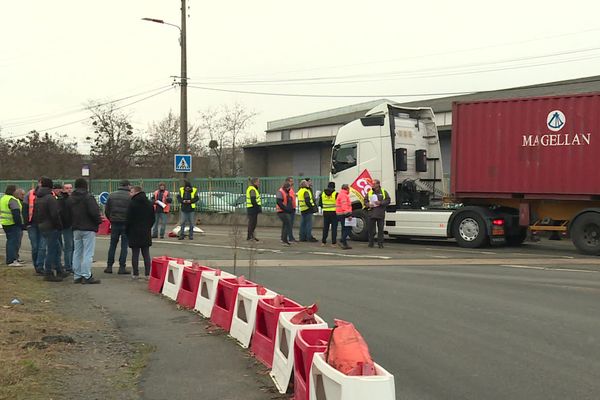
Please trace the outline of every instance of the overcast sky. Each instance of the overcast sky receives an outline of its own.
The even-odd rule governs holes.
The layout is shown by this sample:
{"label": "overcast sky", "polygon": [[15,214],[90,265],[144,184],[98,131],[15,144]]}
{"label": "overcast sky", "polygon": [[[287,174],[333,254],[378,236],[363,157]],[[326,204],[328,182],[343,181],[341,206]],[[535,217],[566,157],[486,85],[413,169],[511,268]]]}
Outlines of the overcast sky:
{"label": "overcast sky", "polygon": [[[188,0],[188,71],[190,85],[225,90],[277,93],[366,97],[284,97],[189,89],[189,121],[195,123],[199,110],[239,101],[259,114],[250,130],[261,137],[268,121],[384,97],[406,102],[435,94],[480,91],[600,74],[600,2],[592,1],[509,0],[501,2],[476,1],[326,0],[287,1],[283,0]],[[140,20],[146,16],[180,24],[180,0],[38,0],[16,1],[1,0],[0,9],[0,125],[3,137],[16,137],[34,129],[64,134],[80,139],[91,134],[89,127],[80,122],[53,129],[48,129],[88,117],[80,108],[89,100],[107,101],[138,94],[116,105],[138,101],[171,84],[180,69],[178,29]],[[175,88],[122,109],[131,114],[135,127],[142,130],[150,123],[165,116],[170,109],[179,113],[179,91]]]}

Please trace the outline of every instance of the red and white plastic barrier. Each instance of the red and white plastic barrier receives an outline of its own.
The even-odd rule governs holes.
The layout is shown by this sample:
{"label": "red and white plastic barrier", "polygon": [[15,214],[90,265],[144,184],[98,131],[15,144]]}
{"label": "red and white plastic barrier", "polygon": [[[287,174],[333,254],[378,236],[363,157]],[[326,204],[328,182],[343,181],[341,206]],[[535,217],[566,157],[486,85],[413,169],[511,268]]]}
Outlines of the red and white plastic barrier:
{"label": "red and white plastic barrier", "polygon": [[165,280],[163,285],[162,294],[171,299],[175,301],[177,298],[178,293],[180,288],[182,275],[183,273],[184,267],[192,265],[192,262],[188,260],[179,259],[176,261],[170,261],[168,265]]}
{"label": "red and white plastic barrier", "polygon": [[291,320],[298,312],[282,312],[279,316],[273,358],[272,370],[270,375],[279,391],[282,394],[286,392],[290,381],[292,371],[294,367],[294,342],[297,334],[300,330],[323,329],[328,327],[326,322],[316,314],[314,314],[317,324],[301,325],[294,324]]}
{"label": "red and white plastic barrier", "polygon": [[370,376],[350,376],[342,373],[327,363],[324,353],[315,353],[313,359],[310,376],[309,395],[309,400],[362,400],[366,399],[389,400],[395,400],[395,390],[394,377],[379,365],[375,363],[376,375]]}
{"label": "red and white plastic barrier", "polygon": [[195,264],[191,266],[184,267],[180,288],[177,297],[177,303],[184,307],[191,309],[195,306],[195,304],[199,287],[201,276],[203,272],[214,271],[212,268]]}
{"label": "red and white plastic barrier", "polygon": [[195,311],[197,311],[206,318],[210,318],[211,316],[214,305],[219,280],[223,278],[235,278],[235,276],[229,273],[218,270],[216,271],[207,271],[202,273],[202,274],[194,308]]}
{"label": "red and white plastic barrier", "polygon": [[265,288],[265,294],[259,294],[256,288],[239,288],[238,295],[233,314],[230,332],[230,336],[236,339],[243,348],[249,348],[251,338],[255,327],[256,315],[259,299],[272,299],[278,294]]}

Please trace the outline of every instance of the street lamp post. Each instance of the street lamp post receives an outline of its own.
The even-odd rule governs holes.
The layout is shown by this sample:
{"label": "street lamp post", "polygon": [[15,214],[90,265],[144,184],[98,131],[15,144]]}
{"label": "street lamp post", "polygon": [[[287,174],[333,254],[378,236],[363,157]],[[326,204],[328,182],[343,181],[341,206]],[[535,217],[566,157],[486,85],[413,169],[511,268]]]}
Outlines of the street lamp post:
{"label": "street lamp post", "polygon": [[[180,85],[180,150],[181,154],[187,154],[188,150],[187,129],[188,125],[187,110],[187,55],[186,32],[186,0],[181,0],[181,27],[177,25],[165,22],[164,20],[152,18],[142,18],[142,20],[158,23],[175,27],[180,31],[181,60]],[[183,177],[187,178],[187,173],[183,172]]]}

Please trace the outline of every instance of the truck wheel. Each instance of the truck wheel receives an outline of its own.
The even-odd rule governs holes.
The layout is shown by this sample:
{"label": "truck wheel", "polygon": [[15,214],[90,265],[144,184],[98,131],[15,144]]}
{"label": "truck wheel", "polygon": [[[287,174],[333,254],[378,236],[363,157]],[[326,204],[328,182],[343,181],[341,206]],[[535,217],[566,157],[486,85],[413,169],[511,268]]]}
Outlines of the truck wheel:
{"label": "truck wheel", "polygon": [[600,214],[596,213],[585,213],[576,219],[571,229],[571,238],[576,248],[582,253],[590,255],[600,255]]}
{"label": "truck wheel", "polygon": [[518,234],[514,235],[507,236],[506,238],[506,242],[508,246],[518,246],[522,245],[525,240],[526,240],[528,231],[527,228],[521,228]]}
{"label": "truck wheel", "polygon": [[468,211],[460,214],[455,218],[452,229],[453,235],[460,247],[471,248],[476,248],[481,247],[486,244],[487,238],[487,232],[484,220],[480,215],[474,212]]}
{"label": "truck wheel", "polygon": [[364,211],[359,209],[353,211],[353,217],[357,218],[357,222],[356,227],[352,227],[352,230],[350,234],[350,238],[355,241],[363,241],[363,242],[368,240],[368,230],[367,217]]}

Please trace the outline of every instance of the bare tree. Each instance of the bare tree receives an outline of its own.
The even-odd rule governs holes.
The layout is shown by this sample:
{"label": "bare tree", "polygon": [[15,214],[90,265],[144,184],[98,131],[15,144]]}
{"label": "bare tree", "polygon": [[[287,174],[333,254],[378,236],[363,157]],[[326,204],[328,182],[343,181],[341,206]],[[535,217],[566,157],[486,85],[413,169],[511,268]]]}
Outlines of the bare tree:
{"label": "bare tree", "polygon": [[[148,129],[148,138],[144,140],[143,157],[143,163],[145,167],[151,169],[154,175],[164,177],[174,176],[173,161],[174,155],[180,153],[180,120],[178,116],[170,112],[162,119],[151,124]],[[195,171],[198,166],[198,160],[202,157],[203,153],[202,142],[203,138],[199,128],[192,125],[188,126],[188,141],[189,153],[193,155],[194,159]]]}
{"label": "bare tree", "polygon": [[228,135],[230,139],[231,151],[231,175],[236,177],[239,171],[239,166],[237,160],[237,156],[236,147],[245,131],[250,124],[252,120],[257,114],[256,112],[248,110],[245,106],[239,103],[235,103],[231,106],[224,106],[221,120],[222,128]]}
{"label": "bare tree", "polygon": [[114,103],[102,105],[97,103],[91,102],[88,108],[91,113],[91,126],[95,135],[91,149],[91,154],[95,170],[94,175],[97,177],[105,177],[107,178],[127,176],[130,172],[130,168],[135,166],[142,147],[142,140],[134,135],[133,129],[129,121],[130,116],[121,112],[116,109]]}

